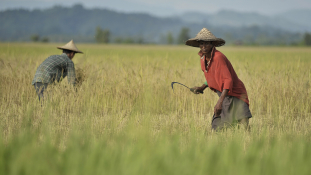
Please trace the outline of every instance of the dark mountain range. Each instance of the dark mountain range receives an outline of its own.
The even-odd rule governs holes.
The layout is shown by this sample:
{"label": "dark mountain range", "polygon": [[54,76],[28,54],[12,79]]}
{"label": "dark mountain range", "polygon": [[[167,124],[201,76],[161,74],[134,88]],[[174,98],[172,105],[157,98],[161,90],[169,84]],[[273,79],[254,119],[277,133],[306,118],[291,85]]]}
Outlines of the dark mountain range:
{"label": "dark mountain range", "polygon": [[[29,41],[31,35],[36,34],[47,37],[52,41],[56,42],[60,41],[63,42],[71,38],[81,42],[94,42],[95,31],[97,26],[110,31],[112,39],[118,37],[138,37],[143,38],[145,42],[158,43],[165,43],[165,37],[170,31],[176,39],[182,27],[187,27],[190,31],[189,35],[194,37],[197,32],[204,27],[208,28],[218,37],[222,37],[229,43],[233,43],[237,41],[242,41],[247,44],[289,44],[301,40],[302,35],[298,33],[299,30],[289,30],[285,27],[282,27],[281,23],[287,24],[291,21],[290,17],[279,20],[270,19],[267,17],[256,14],[244,14],[235,12],[227,11],[220,12],[214,15],[194,13],[189,13],[176,17],[161,18],[141,13],[123,13],[105,9],[86,9],[81,5],[75,5],[70,8],[58,6],[43,10],[26,10],[22,9],[16,10],[8,10],[0,12],[0,41]],[[298,21],[296,27],[301,28],[308,26],[301,25]]]}
{"label": "dark mountain range", "polygon": [[80,5],[76,5],[71,8],[66,8],[58,6],[45,10],[35,10],[31,11],[27,10],[8,10],[0,13],[0,21],[1,25],[0,30],[0,40],[15,40],[27,37],[32,34],[38,34],[43,36],[60,35],[66,35],[75,36],[79,35],[86,36],[94,36],[96,27],[99,26],[104,29],[109,29],[113,35],[124,36],[143,35],[153,40],[161,32],[167,30],[175,30],[180,28],[184,24],[180,20],[172,19],[162,19],[153,17],[147,14],[130,14],[120,13],[105,9],[97,9],[87,10]]}

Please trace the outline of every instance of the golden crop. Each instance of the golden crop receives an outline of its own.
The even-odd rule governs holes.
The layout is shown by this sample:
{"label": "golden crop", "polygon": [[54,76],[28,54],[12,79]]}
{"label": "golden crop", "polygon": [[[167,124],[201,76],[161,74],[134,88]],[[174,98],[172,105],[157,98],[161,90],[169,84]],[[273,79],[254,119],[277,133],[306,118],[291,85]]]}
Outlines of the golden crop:
{"label": "golden crop", "polygon": [[[250,121],[251,133],[235,128],[218,133],[212,132],[210,125],[214,107],[219,96],[207,88],[203,95],[195,95],[182,86],[174,85],[174,93],[170,86],[172,81],[177,81],[190,87],[200,86],[205,82],[197,53],[198,49],[185,46],[159,46],[153,45],[141,46],[76,44],[86,54],[77,54],[73,60],[77,69],[80,82],[76,92],[69,87],[66,79],[59,83],[48,87],[47,99],[42,106],[31,83],[37,67],[44,59],[53,54],[60,54],[56,44],[0,43],[0,100],[1,146],[12,147],[22,138],[28,137],[15,150],[21,149],[24,144],[31,144],[44,150],[51,147],[56,149],[61,158],[54,158],[64,160],[66,151],[75,151],[75,156],[82,154],[83,149],[76,151],[76,145],[83,145],[93,155],[91,150],[96,150],[99,155],[103,148],[108,160],[121,160],[110,164],[118,170],[118,165],[130,170],[126,173],[103,167],[101,171],[119,174],[175,174],[179,174],[187,174],[188,169],[190,174],[205,174],[212,168],[224,165],[228,168],[241,167],[236,174],[246,173],[247,166],[243,164],[250,161],[253,154],[256,161],[250,164],[251,170],[261,174],[257,166],[266,166],[265,162],[283,159],[284,171],[278,170],[275,174],[287,172],[286,166],[298,161],[310,163],[310,156],[303,161],[305,155],[310,155],[310,148],[311,130],[311,48],[271,47],[223,47],[217,48],[228,57],[240,79],[244,82],[250,99],[250,107],[253,117]],[[151,163],[150,172],[139,166],[147,162]],[[163,162],[163,172],[153,166],[160,166]],[[213,174],[229,174],[225,170]],[[304,167],[302,174],[311,170]],[[298,156],[291,159],[296,150]],[[181,164],[184,169],[177,165],[179,159]],[[211,158],[213,152],[218,159]],[[123,155],[116,159],[119,152]],[[12,156],[11,161],[18,161]],[[302,147],[299,152],[297,145]],[[137,166],[130,161],[137,162]],[[242,166],[237,160],[242,161]]]}

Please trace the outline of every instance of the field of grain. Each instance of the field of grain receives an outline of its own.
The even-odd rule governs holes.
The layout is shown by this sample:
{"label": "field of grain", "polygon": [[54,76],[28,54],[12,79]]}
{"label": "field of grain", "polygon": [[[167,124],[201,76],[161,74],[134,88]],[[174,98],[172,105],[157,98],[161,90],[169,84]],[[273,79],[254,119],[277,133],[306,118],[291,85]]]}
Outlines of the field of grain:
{"label": "field of grain", "polygon": [[41,105],[31,83],[37,67],[48,56],[62,53],[56,48],[59,44],[0,43],[0,170],[0,174],[116,174],[136,175],[143,174],[167,174],[171,175],[194,174],[230,175],[281,174],[311,174],[311,48],[271,47],[222,47],[218,49],[227,56],[239,77],[244,83],[249,94],[250,106],[253,117],[250,121],[251,133],[235,128],[216,133],[211,131],[211,119],[218,96],[207,88],[203,95],[195,95],[182,86],[175,85],[173,93],[170,82],[176,81],[191,86],[201,86],[205,81],[197,54],[198,49],[185,46],[141,46],[76,44],[86,54],[77,54],[73,60],[76,67],[83,71],[82,82],[75,90],[68,86],[66,77],[61,83],[49,86],[45,102]]}

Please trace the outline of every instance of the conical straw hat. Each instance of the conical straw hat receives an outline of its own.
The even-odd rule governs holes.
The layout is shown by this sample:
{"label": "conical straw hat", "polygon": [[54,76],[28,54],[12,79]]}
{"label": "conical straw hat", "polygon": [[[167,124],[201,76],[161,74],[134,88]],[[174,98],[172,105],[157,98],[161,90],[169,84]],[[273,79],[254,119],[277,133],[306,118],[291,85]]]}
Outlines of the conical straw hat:
{"label": "conical straw hat", "polygon": [[213,41],[215,46],[218,47],[219,47],[225,44],[225,40],[224,40],[220,38],[216,38],[208,29],[204,28],[195,36],[197,37],[187,40],[185,44],[191,46],[195,47],[199,47],[199,41]]}
{"label": "conical straw hat", "polygon": [[64,45],[65,46],[60,46],[56,48],[61,49],[69,50],[73,51],[77,53],[84,53],[78,49],[75,45],[72,39],[71,41]]}

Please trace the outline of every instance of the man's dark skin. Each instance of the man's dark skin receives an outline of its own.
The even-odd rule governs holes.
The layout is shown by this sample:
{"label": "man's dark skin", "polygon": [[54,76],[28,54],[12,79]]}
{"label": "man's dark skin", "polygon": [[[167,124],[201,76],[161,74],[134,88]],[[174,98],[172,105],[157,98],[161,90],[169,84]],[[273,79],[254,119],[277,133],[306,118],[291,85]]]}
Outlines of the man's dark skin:
{"label": "man's dark skin", "polygon": [[[207,62],[208,64],[211,59],[212,55],[212,49],[214,46],[213,42],[211,41],[200,41],[200,45],[199,46],[201,51],[205,57],[206,61],[205,60],[206,65],[204,66],[207,66]],[[214,112],[216,118],[217,117],[221,114],[222,109],[222,105],[224,100],[227,95],[229,90],[224,88],[219,99],[214,108]],[[203,93],[203,92],[208,86],[204,84],[200,87],[195,87],[191,88],[194,89],[193,93],[198,94]],[[249,124],[248,126],[249,121],[248,118],[245,118],[238,122],[244,125],[247,130],[249,129]]]}
{"label": "man's dark skin", "polygon": [[[199,46],[201,51],[205,57],[206,61],[204,62],[208,63],[211,59],[211,54],[213,46],[214,46],[212,41],[206,42],[208,41],[201,41]],[[221,114],[222,108],[222,104],[224,99],[227,95],[228,93],[228,89],[224,89],[217,103],[214,108],[214,113],[216,118],[217,117]],[[195,94],[203,93],[203,92],[208,86],[204,84],[200,87],[194,87],[193,89]],[[206,64],[205,66],[207,66]]]}
{"label": "man's dark skin", "polygon": [[66,53],[66,54],[70,59],[71,61],[75,55],[75,52],[69,52],[71,53]]}

